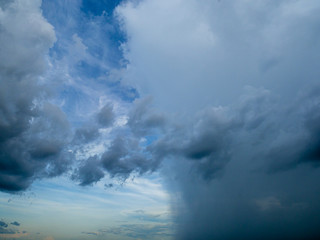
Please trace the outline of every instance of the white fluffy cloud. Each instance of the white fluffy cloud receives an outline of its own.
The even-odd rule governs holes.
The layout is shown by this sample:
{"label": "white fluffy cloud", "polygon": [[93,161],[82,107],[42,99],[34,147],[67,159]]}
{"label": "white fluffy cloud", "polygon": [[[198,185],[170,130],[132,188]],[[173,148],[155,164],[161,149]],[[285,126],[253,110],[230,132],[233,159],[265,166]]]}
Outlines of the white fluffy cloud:
{"label": "white fluffy cloud", "polygon": [[229,104],[236,100],[243,92],[243,87],[247,85],[262,87],[273,90],[275,94],[291,96],[304,85],[317,82],[316,72],[320,56],[316,53],[319,48],[317,41],[319,34],[313,30],[318,24],[317,12],[320,6],[316,0],[305,3],[301,1],[279,1],[275,2],[261,1],[236,1],[183,1],[179,0],[165,1],[146,0],[135,4],[129,3],[117,8],[117,13],[123,24],[123,28],[128,37],[128,41],[124,46],[129,63],[127,80],[139,88],[143,94],[150,94],[154,96],[156,102],[161,108],[182,111],[195,110],[210,105]]}
{"label": "white fluffy cloud", "polygon": [[23,74],[37,74],[42,73],[46,65],[44,60],[44,56],[56,40],[55,33],[52,25],[49,24],[44,18],[40,10],[41,1],[38,0],[34,1],[24,1],[14,1],[10,4],[4,4],[4,8],[0,8],[1,35],[0,39],[2,47],[0,54],[0,58],[6,60],[1,62],[1,70],[5,69],[8,73]]}

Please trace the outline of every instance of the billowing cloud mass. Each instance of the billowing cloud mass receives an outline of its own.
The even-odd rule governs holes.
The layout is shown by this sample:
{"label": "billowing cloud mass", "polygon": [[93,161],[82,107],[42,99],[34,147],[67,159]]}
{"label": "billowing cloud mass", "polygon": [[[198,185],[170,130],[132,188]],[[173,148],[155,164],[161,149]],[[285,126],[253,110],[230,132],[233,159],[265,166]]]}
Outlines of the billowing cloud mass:
{"label": "billowing cloud mass", "polygon": [[[58,19],[48,10],[53,3],[46,0],[42,4],[47,20],[42,16],[40,1],[18,1],[0,1],[0,43],[2,47],[0,54],[0,76],[0,190],[14,192],[27,189],[35,179],[57,176],[65,173],[82,186],[92,185],[106,178],[124,181],[133,175],[139,176],[157,171],[161,172],[171,196],[171,206],[176,228],[175,238],[179,240],[198,239],[316,239],[320,237],[320,189],[317,183],[320,179],[320,14],[320,2],[315,0],[277,1],[234,1],[158,0],[127,1],[97,14],[93,8],[86,13],[80,9],[86,2],[77,1],[73,4],[57,0]],[[151,228],[134,224],[123,224],[120,228],[109,228],[106,233],[145,239],[168,236],[166,225],[155,225]],[[83,235],[98,235],[102,232],[83,231]]]}
{"label": "billowing cloud mass", "polygon": [[0,56],[1,60],[0,67],[0,140],[0,189],[7,191],[17,191],[26,189],[33,180],[38,177],[55,176],[62,173],[69,160],[64,155],[64,148],[65,140],[68,136],[68,123],[64,113],[56,106],[43,100],[47,97],[47,91],[41,83],[40,75],[44,73],[47,63],[45,55],[56,39],[53,27],[43,17],[40,10],[41,1],[16,1],[8,2],[2,1],[0,12],[1,35],[0,40],[1,47]]}
{"label": "billowing cloud mass", "polygon": [[174,201],[173,207],[178,225],[176,239],[315,239],[320,236],[318,214],[320,207],[318,203],[319,189],[314,183],[319,181],[319,112],[320,108],[319,89],[319,28],[320,20],[318,14],[320,4],[316,1],[279,1],[275,2],[261,1],[252,2],[246,1],[160,1],[146,0],[135,4],[130,2],[117,8],[117,13],[122,22],[124,31],[129,35],[124,47],[125,55],[129,62],[127,81],[136,85],[142,95],[151,94],[157,107],[174,115],[174,124],[166,129],[164,134],[147,147],[154,158],[167,159],[163,170]]}

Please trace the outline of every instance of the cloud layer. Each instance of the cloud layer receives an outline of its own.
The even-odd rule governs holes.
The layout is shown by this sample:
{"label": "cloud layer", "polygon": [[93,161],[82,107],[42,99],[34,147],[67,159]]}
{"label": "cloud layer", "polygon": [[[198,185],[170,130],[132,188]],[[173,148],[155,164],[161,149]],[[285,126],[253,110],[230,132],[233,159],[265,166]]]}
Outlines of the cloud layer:
{"label": "cloud layer", "polygon": [[[253,3],[245,0],[235,2],[225,1],[163,0],[128,1],[119,5],[112,15],[113,7],[102,12],[92,9],[84,12],[80,1],[70,4],[57,1],[56,8],[67,10],[60,23],[49,10],[52,3],[45,1],[42,6],[49,20],[42,16],[40,1],[0,1],[0,43],[3,47],[0,54],[0,81],[0,191],[16,192],[27,189],[35,179],[57,176],[66,173],[81,186],[92,185],[106,177],[125,180],[132,176],[162,171],[172,198],[172,209],[177,224],[176,239],[310,239],[319,237],[320,190],[317,184],[320,174],[320,89],[319,82],[320,22],[318,1],[257,1]],[[165,225],[156,225],[148,230],[142,225],[123,224],[122,229],[114,228],[108,232],[138,238],[167,235]],[[0,222],[1,230],[7,231],[6,223]],[[93,236],[97,232],[82,232]],[[111,41],[113,35],[117,40]]]}

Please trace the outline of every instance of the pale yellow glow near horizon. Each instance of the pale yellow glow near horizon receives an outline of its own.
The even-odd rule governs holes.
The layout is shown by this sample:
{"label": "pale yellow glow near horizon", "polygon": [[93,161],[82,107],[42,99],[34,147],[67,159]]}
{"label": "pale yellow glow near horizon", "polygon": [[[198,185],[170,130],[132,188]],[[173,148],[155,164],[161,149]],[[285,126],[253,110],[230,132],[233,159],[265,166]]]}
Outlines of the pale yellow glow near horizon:
{"label": "pale yellow glow near horizon", "polygon": [[[138,178],[129,181],[122,186],[110,188],[105,188],[104,183],[99,183],[93,186],[87,187],[80,187],[73,182],[65,178],[57,178],[36,183],[30,190],[20,196],[0,193],[0,208],[5,210],[2,217],[8,222],[17,221],[22,225],[17,228],[21,231],[26,231],[32,239],[43,240],[85,239],[89,239],[90,235],[86,236],[85,232],[94,233],[100,237],[109,229],[118,227],[124,224],[135,224],[143,226],[168,225],[171,221],[171,216],[169,204],[169,196],[158,179]],[[11,238],[16,235],[10,234]]]}

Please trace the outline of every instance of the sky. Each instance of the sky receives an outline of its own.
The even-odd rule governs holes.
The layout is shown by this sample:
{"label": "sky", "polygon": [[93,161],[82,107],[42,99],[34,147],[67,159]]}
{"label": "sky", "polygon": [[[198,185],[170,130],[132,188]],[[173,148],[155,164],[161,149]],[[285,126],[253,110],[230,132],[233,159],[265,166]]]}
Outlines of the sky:
{"label": "sky", "polygon": [[0,0],[0,239],[43,240],[160,240],[315,239],[320,238],[320,65],[320,2],[316,0],[255,0],[199,0],[73,0]]}

